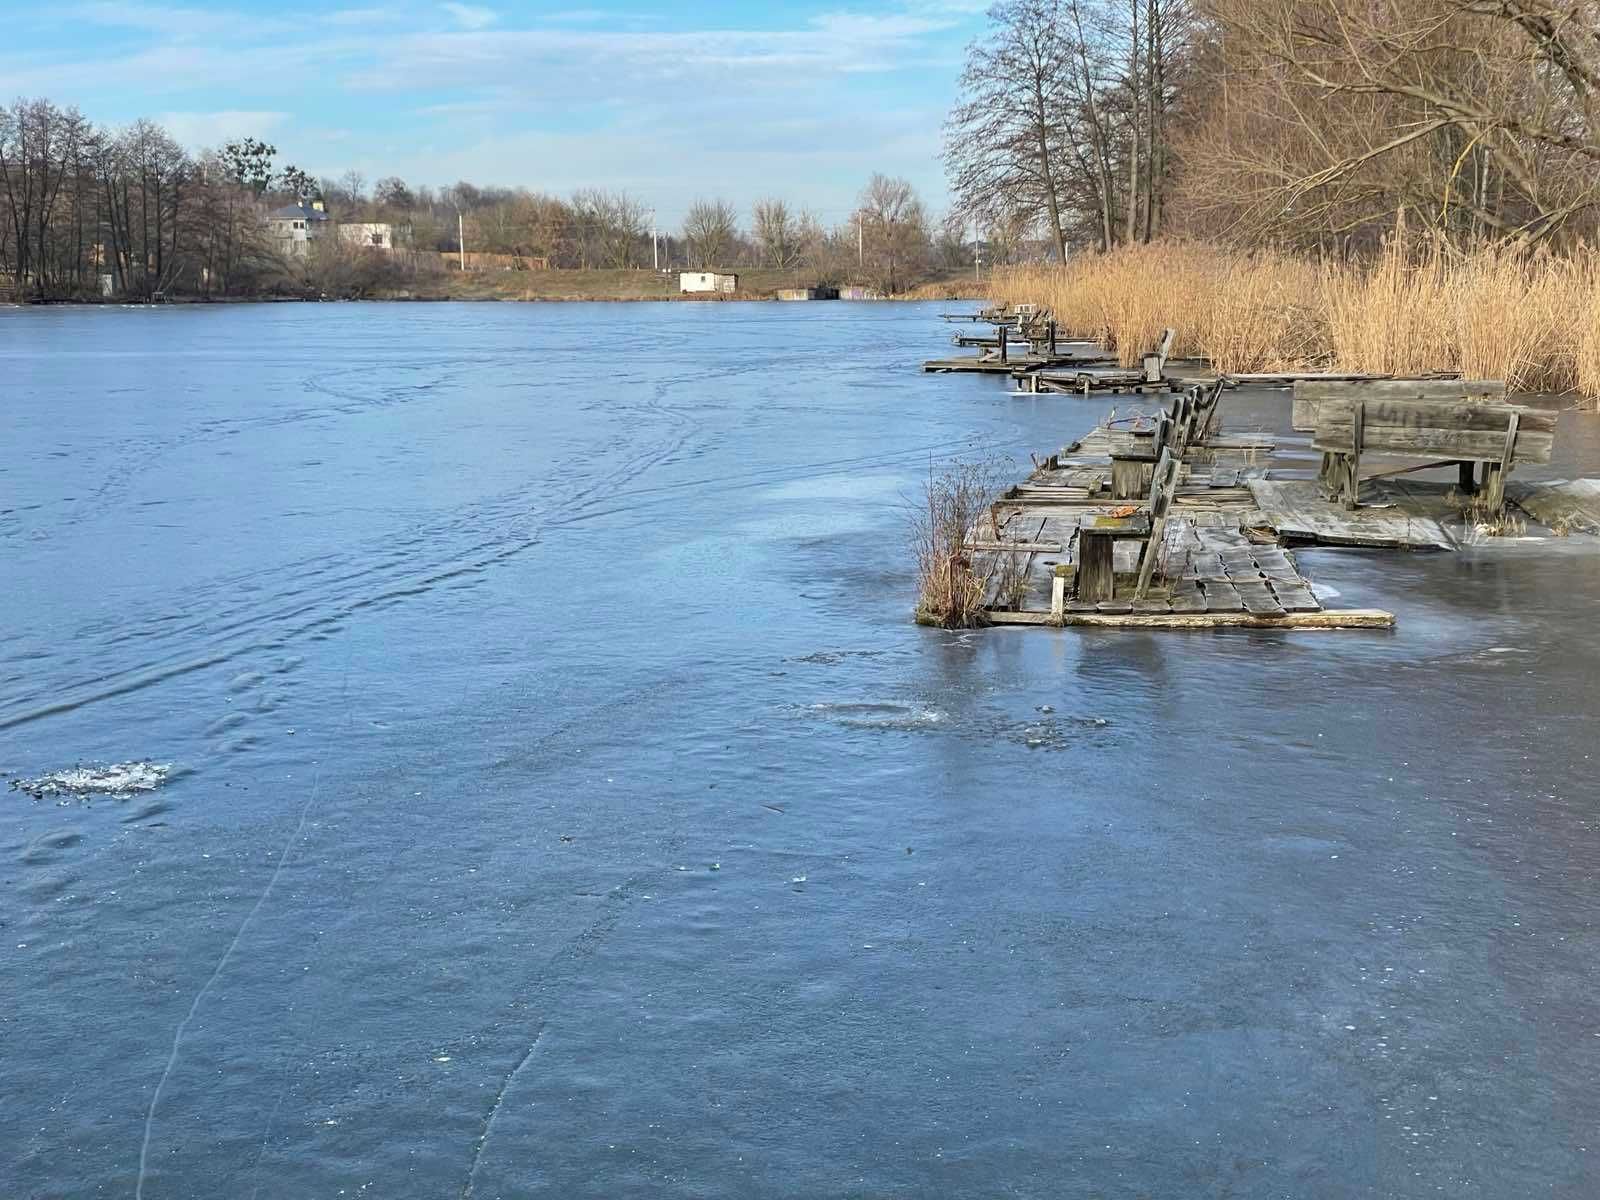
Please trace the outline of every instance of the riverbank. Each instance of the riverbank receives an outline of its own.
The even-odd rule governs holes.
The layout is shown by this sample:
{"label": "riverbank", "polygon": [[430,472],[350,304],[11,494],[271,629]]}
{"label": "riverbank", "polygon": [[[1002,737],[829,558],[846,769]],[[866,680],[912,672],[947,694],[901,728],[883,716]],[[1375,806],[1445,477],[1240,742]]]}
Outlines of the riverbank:
{"label": "riverbank", "polygon": [[[693,301],[726,300],[759,301],[779,300],[783,291],[820,287],[815,277],[802,271],[764,268],[738,271],[739,289],[730,295],[684,294],[679,291],[679,273],[631,269],[617,269],[468,272],[444,271],[419,275],[401,283],[351,295],[269,292],[248,296],[210,297],[180,294],[166,295],[162,303],[283,302],[330,299],[354,299],[384,301],[592,302],[605,301]],[[891,299],[976,299],[980,287],[967,276],[932,280]],[[128,299],[86,296],[55,299],[43,303],[126,304]]]}
{"label": "riverbank", "polygon": [[1272,251],[1243,252],[1207,243],[1170,241],[1074,259],[1068,265],[997,270],[988,287],[994,301],[1048,305],[1064,336],[1088,338],[1116,351],[1123,366],[1132,366],[1167,326],[1178,331],[1174,355],[1204,357],[1226,373],[1314,369],[1410,375],[1452,370],[1471,378],[1504,379],[1513,392],[1579,393],[1591,407],[1600,399],[1600,271],[1589,256],[1517,256],[1496,248],[1448,256],[1438,250],[1411,250],[1395,242],[1370,261],[1317,262]]}

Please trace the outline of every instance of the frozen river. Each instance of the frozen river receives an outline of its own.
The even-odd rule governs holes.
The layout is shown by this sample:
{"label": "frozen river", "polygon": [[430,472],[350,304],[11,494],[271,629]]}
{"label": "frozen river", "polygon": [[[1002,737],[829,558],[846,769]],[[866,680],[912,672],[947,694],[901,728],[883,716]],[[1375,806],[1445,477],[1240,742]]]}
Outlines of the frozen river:
{"label": "frozen river", "polygon": [[[1317,551],[1301,562],[1343,604],[1391,608],[1392,633],[939,632],[915,627],[905,508],[934,459],[1055,449],[1103,415],[1105,398],[1011,397],[992,379],[920,376],[917,363],[949,347],[938,305],[390,305],[0,310],[0,769],[20,780],[88,764],[171,764],[152,789],[87,798],[0,790],[0,1186],[6,1197],[1111,1197],[1592,1196],[1600,1191],[1600,795],[1595,714],[1600,557],[1567,538],[1429,556]],[[1600,417],[1567,415],[1551,474],[1600,465]],[[1230,398],[1260,425],[1287,426],[1285,393]]]}

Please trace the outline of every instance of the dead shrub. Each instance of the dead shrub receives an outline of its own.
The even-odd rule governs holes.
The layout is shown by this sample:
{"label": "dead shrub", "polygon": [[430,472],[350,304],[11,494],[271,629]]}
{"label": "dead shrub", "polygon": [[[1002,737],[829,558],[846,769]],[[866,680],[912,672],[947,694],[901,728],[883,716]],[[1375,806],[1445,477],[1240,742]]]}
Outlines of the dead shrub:
{"label": "dead shrub", "polygon": [[976,541],[1001,541],[1001,528],[996,522],[995,504],[1015,468],[1009,460],[955,461],[940,468],[930,467],[921,503],[912,507],[911,536],[918,566],[919,599],[915,612],[918,623],[948,628],[969,628],[985,624],[984,603],[992,589],[1001,603],[1014,603],[1021,586],[1021,568],[1016,552],[977,551]]}

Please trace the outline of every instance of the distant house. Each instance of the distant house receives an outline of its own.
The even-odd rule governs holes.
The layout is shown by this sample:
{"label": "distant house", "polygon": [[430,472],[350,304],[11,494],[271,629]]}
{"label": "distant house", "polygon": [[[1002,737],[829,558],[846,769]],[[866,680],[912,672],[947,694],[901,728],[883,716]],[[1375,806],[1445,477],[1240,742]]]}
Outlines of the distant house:
{"label": "distant house", "polygon": [[717,293],[731,294],[737,292],[738,280],[737,274],[708,272],[681,272],[680,277],[680,294]]}
{"label": "distant house", "polygon": [[319,239],[326,230],[329,220],[322,199],[302,199],[300,203],[279,208],[268,213],[267,220],[268,228],[280,254],[286,257],[305,257],[309,252],[310,243]]}
{"label": "distant house", "polygon": [[340,240],[345,244],[358,247],[393,250],[395,246],[393,226],[385,222],[362,222],[360,223],[339,223],[337,227]]}

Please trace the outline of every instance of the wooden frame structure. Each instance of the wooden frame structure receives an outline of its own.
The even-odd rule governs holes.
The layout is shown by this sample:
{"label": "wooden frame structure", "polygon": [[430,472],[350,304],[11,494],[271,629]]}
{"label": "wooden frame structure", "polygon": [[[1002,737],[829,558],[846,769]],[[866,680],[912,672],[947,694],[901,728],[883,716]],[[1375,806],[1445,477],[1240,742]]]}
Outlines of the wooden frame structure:
{"label": "wooden frame structure", "polygon": [[[1358,507],[1363,454],[1372,453],[1428,460],[1404,471],[1456,465],[1464,492],[1481,492],[1483,507],[1492,514],[1503,510],[1505,478],[1518,462],[1548,463],[1554,445],[1555,413],[1504,402],[1505,386],[1501,381],[1429,380],[1295,383],[1293,427],[1313,434],[1312,447],[1324,454],[1319,478],[1326,496],[1353,510]],[[1481,463],[1481,479],[1473,479]]]}

